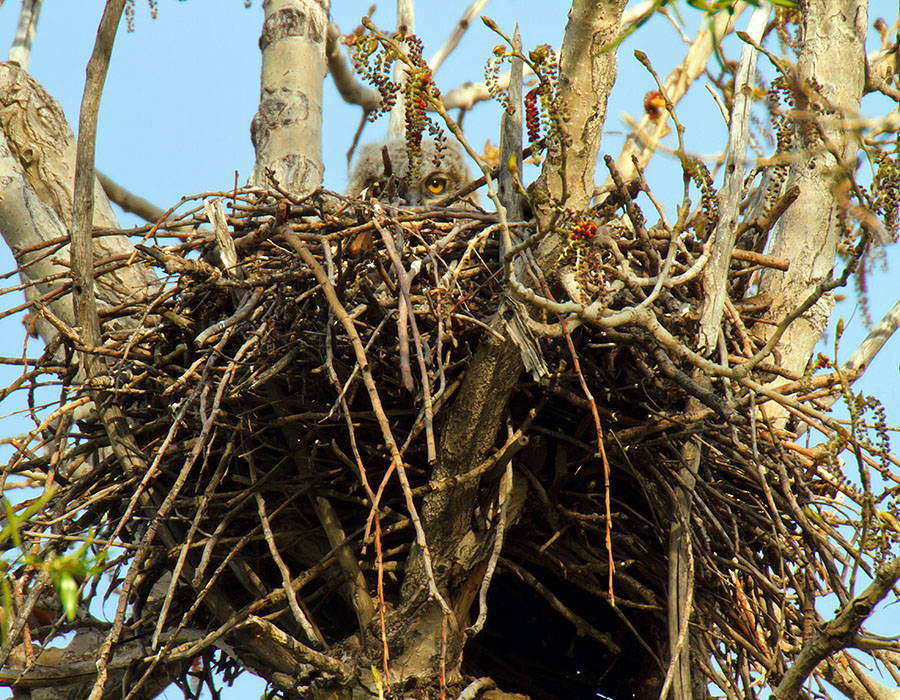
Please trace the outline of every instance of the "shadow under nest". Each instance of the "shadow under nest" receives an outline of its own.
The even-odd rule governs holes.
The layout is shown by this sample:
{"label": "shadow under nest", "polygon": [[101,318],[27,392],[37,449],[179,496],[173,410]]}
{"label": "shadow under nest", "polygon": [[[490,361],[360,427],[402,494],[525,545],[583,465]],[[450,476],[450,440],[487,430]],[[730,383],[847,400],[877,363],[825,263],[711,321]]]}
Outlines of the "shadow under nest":
{"label": "shadow under nest", "polygon": [[[334,513],[377,605],[376,537],[370,493],[378,493],[384,601],[396,607],[417,536],[377,413],[380,409],[401,452],[415,504],[435,489],[455,486],[432,481],[428,433],[432,431],[439,453],[442,428],[477,348],[484,340],[503,294],[495,216],[468,210],[373,210],[362,203],[328,216],[297,205],[278,225],[272,199],[232,210],[229,216],[239,267],[224,271],[209,235],[185,234],[177,245],[140,248],[166,282],[155,297],[131,315],[143,319],[140,332],[115,334],[108,343],[113,391],[146,462],[157,466],[148,486],[172,500],[166,522],[184,537],[199,585],[178,582],[165,628],[172,628],[190,611],[190,625],[213,629],[224,622],[193,602],[213,578],[238,611],[253,607],[289,633],[305,640],[282,595],[283,569],[304,581],[297,595],[317,634],[329,646],[361,633],[322,513],[325,502]],[[821,555],[820,544],[797,530],[794,509],[824,492],[802,460],[784,452],[763,426],[754,439],[748,422],[731,424],[660,370],[657,346],[636,327],[605,332],[584,324],[563,337],[538,340],[549,374],[539,382],[523,371],[504,410],[505,424],[477,472],[475,506],[465,516],[473,533],[487,544],[475,568],[453,576],[448,598],[471,601],[458,623],[465,628],[478,614],[477,592],[498,524],[498,499],[507,462],[513,466],[508,528],[489,591],[486,627],[465,644],[462,674],[491,677],[503,688],[540,698],[657,697],[669,660],[667,602],[670,532],[677,519],[680,485],[691,489],[690,517],[680,524],[690,533],[693,588],[692,636],[697,670],[714,683],[748,657],[777,673],[784,663],[780,649],[800,648],[803,631],[797,594],[805,571]],[[81,514],[69,522],[70,534],[93,532],[141,545],[154,512],[126,507],[142,480],[125,474],[106,452],[107,435],[96,418],[81,421],[71,443],[79,455],[97,455],[95,467],[63,484],[58,495]],[[133,588],[126,627],[137,634],[156,622],[143,611],[151,588],[182,553],[156,545]],[[696,332],[695,315],[672,310],[698,307],[699,283],[676,287],[656,310],[660,323],[690,347]],[[283,235],[289,230],[317,261],[360,336],[366,367],[315,276]],[[685,483],[686,449],[690,445],[704,446],[695,485]],[[595,401],[610,478],[599,453],[597,429],[582,378]],[[368,629],[371,660],[380,660],[378,616]],[[407,302],[388,245],[389,239],[409,279]],[[737,387],[728,405],[748,415],[749,397]],[[361,370],[370,371],[382,406],[375,410]],[[613,278],[614,260],[598,247],[594,259]],[[735,329],[725,320],[726,343],[740,355]],[[610,308],[628,303],[627,291],[610,297]],[[610,606],[609,565],[612,560],[615,607]],[[620,248],[638,244],[621,229]],[[437,575],[443,577],[452,562],[437,561]],[[514,451],[508,439],[525,424]],[[607,532],[606,495],[612,518]]]}

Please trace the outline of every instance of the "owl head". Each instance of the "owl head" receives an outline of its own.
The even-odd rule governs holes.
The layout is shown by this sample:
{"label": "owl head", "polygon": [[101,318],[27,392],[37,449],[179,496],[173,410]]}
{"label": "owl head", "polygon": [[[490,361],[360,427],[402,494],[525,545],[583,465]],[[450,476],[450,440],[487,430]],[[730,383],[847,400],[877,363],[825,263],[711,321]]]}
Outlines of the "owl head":
{"label": "owl head", "polygon": [[[409,164],[406,141],[398,138],[389,138],[388,140],[368,143],[361,148],[345,192],[348,196],[357,197],[365,190],[376,184],[383,184],[387,179],[383,150],[386,146],[391,171],[392,181],[396,187],[396,194],[409,205],[426,205],[438,200],[473,179],[465,162],[461,146],[455,139],[448,140],[440,150],[440,158],[436,166],[437,143],[432,139],[422,139],[422,156],[417,175],[413,178],[408,178]],[[477,195],[470,195],[466,200],[477,202],[471,198]]]}

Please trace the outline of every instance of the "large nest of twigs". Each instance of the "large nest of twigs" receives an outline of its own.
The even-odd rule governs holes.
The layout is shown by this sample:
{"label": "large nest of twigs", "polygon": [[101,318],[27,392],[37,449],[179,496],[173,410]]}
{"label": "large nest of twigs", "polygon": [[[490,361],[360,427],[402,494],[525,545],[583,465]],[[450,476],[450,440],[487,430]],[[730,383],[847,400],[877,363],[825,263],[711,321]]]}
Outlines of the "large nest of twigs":
{"label": "large nest of twigs", "polygon": [[[487,624],[466,646],[463,673],[492,676],[502,688],[545,698],[656,697],[670,658],[667,611],[671,554],[680,550],[696,672],[732,691],[749,668],[779,676],[803,642],[805,601],[821,582],[844,590],[836,571],[844,555],[800,526],[809,505],[849,487],[829,475],[827,455],[818,462],[790,441],[794,435],[758,417],[757,397],[738,384],[702,376],[635,323],[604,330],[591,323],[565,325],[555,337],[533,332],[547,371],[521,374],[490,450],[467,476],[435,482],[442,430],[479,345],[503,326],[493,323],[504,295],[496,216],[473,210],[410,210],[357,202],[320,213],[317,196],[276,212],[281,197],[252,194],[228,211],[235,252],[223,251],[209,230],[182,234],[176,245],[140,245],[142,261],[155,267],[164,285],[128,313],[139,328],[108,333],[104,354],[111,377],[94,388],[120,408],[148,472],[130,473],[109,449],[110,439],[96,412],[80,419],[63,456],[57,495],[78,518],[66,520],[58,534],[113,538],[132,546],[117,562],[120,582],[135,550],[149,556],[131,590],[126,625],[139,629],[144,602],[163,570],[189,563],[194,586],[178,582],[163,627],[221,625],[196,599],[209,584],[226,591],[234,609],[272,618],[290,632],[294,624],[281,591],[287,576],[297,581],[300,604],[321,637],[331,646],[359,632],[336,568],[334,532],[343,532],[374,599],[396,604],[416,537],[411,508],[435,490],[478,484],[469,528],[493,543],[501,509],[509,520],[487,599]],[[586,294],[603,295],[608,311],[634,306],[639,290],[621,282],[621,256],[631,261],[633,274],[661,265],[670,244],[666,231],[635,234],[632,227],[599,210],[567,226],[583,234],[578,249],[563,248],[559,261]],[[723,349],[736,364],[760,347],[746,327],[761,310],[742,301],[754,263],[751,255],[734,261]],[[700,285],[696,280],[669,288],[649,308],[671,337],[691,347],[697,332]],[[703,243],[687,236],[673,259],[673,272],[688,270],[703,253]],[[181,545],[143,548],[159,515]],[[535,329],[560,326],[552,314],[524,305],[515,309]],[[781,392],[804,403],[812,385],[787,379]],[[549,276],[533,284],[560,299],[567,283]],[[750,377],[771,383],[778,369],[761,363]],[[161,495],[156,512],[136,495],[147,488]],[[73,396],[85,392],[72,372],[61,373]],[[402,458],[407,486],[392,462],[392,440]],[[489,547],[471,585],[477,590],[492,551]],[[376,551],[382,552],[383,593],[378,593]],[[19,470],[45,464],[22,459]],[[44,371],[62,372],[49,358]],[[502,479],[511,464],[513,487]]]}

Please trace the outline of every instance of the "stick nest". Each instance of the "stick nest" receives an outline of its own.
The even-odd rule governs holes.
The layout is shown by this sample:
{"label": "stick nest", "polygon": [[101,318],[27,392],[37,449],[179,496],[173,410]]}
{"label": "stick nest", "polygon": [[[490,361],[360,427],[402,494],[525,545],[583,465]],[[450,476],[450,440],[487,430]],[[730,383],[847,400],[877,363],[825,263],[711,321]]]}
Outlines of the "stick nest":
{"label": "stick nest", "polygon": [[[317,195],[287,208],[281,196],[238,195],[226,220],[235,251],[225,252],[209,231],[175,229],[174,245],[142,243],[138,263],[153,265],[163,283],[145,298],[105,314],[107,375],[83,384],[69,361],[78,340],[64,335],[29,376],[32,386],[53,377],[64,385],[63,403],[87,396],[119,406],[146,472],[124,469],[96,412],[78,416],[65,408],[6,468],[39,482],[55,470],[57,489],[47,508],[31,517],[25,540],[47,550],[41,532],[115,543],[112,576],[131,603],[122,616],[126,631],[171,630],[179,623],[214,630],[226,623],[197,603],[211,587],[226,591],[237,620],[280,612],[274,622],[309,645],[283,593],[286,576],[296,582],[298,604],[319,640],[332,646],[360,633],[337,554],[348,546],[374,601],[396,606],[417,536],[409,499],[418,506],[434,491],[478,486],[475,510],[465,517],[480,548],[477,563],[443,595],[474,602],[459,624],[470,624],[478,612],[477,594],[485,568],[494,567],[485,628],[467,642],[463,673],[492,676],[501,687],[540,697],[657,697],[669,661],[667,601],[672,553],[681,550],[681,584],[689,611],[693,668],[732,697],[755,678],[776,682],[818,622],[811,602],[821,591],[835,591],[843,603],[852,596],[844,572],[859,554],[833,527],[859,521],[860,494],[840,474],[833,451],[796,446],[791,424],[768,419],[764,399],[737,382],[705,376],[655,342],[644,328],[627,324],[605,330],[516,305],[547,371],[520,374],[491,449],[467,474],[435,481],[443,428],[479,345],[505,327],[495,321],[504,291],[495,216],[472,210],[400,210]],[[532,265],[532,287],[559,298],[574,286],[612,311],[637,304],[639,291],[622,279],[621,257],[635,270],[658,270],[669,246],[668,233],[637,236],[633,228],[598,214],[599,234],[586,243],[563,243],[558,259],[559,274],[542,279]],[[721,359],[740,364],[761,346],[748,329],[764,309],[745,299],[754,262],[734,258]],[[668,289],[650,307],[659,323],[688,349],[695,344],[702,290],[697,279]],[[781,393],[806,406],[829,391],[830,382],[778,376],[779,369],[762,363],[749,376],[762,383],[781,380]],[[873,571],[898,534],[871,520],[868,553],[859,559],[862,571]],[[685,271],[702,254],[703,242],[686,237],[672,269]],[[409,488],[404,488],[393,465],[385,425],[401,456]],[[500,558],[489,563],[502,510],[507,524]],[[147,602],[160,580],[173,597],[167,608]],[[883,453],[863,440],[859,454],[883,469]],[[304,248],[328,278],[324,286],[298,252]],[[147,558],[132,581],[125,574],[136,553]],[[179,535],[177,546],[166,546],[157,527]],[[442,583],[453,561],[435,561]],[[196,210],[175,223],[197,225]],[[377,614],[368,632],[380,640]],[[376,552],[382,553],[380,595]],[[33,451],[40,434],[47,452]],[[175,584],[161,575],[175,568]],[[502,478],[511,464],[512,487]]]}

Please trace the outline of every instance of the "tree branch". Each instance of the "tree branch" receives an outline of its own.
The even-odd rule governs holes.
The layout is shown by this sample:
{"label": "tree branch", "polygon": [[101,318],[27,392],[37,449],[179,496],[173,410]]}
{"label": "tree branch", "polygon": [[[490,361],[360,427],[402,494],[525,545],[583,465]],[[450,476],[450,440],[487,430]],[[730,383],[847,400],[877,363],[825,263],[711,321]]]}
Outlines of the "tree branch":
{"label": "tree branch", "polygon": [[[119,21],[124,8],[125,0],[108,0],[100,24],[93,52],[87,66],[85,87],[80,111],[76,161],[74,200],[74,223],[72,233],[72,269],[76,319],[82,328],[82,336],[89,345],[97,346],[101,345],[101,334],[94,287],[92,243],[92,230],[94,199],[94,161],[97,123],[100,101]],[[85,364],[92,362],[89,356],[85,356]]]}
{"label": "tree branch", "polygon": [[131,192],[114,181],[108,176],[97,169],[96,176],[108,198],[127,212],[132,213],[150,223],[160,222],[166,214],[164,210],[145,199]]}
{"label": "tree branch", "polygon": [[773,696],[774,700],[793,700],[797,697],[806,678],[812,673],[816,666],[830,655],[851,645],[861,626],[874,609],[900,578],[900,556],[879,567],[876,572],[875,579],[865,591],[847,604],[835,618],[826,624],[822,630],[806,643],[776,689]]}
{"label": "tree branch", "polygon": [[[729,140],[723,187],[719,194],[720,213],[710,258],[703,277],[704,294],[699,333],[699,342],[708,353],[717,346],[725,298],[732,249],[736,240],[744,176],[744,164],[748,142],[752,102],[751,83],[755,73],[755,66],[758,53],[752,44],[745,43],[742,50],[740,63],[735,80],[734,96],[729,128]],[[752,13],[747,32],[752,39],[759,41],[763,36],[771,9],[769,3],[761,3]]]}
{"label": "tree branch", "polygon": [[14,40],[9,53],[9,61],[17,63],[23,70],[27,70],[30,58],[30,53],[40,14],[43,0],[23,0],[22,7]]}
{"label": "tree branch", "polygon": [[[596,164],[606,113],[607,101],[617,75],[617,60],[615,50],[602,50],[617,36],[625,0],[584,0],[572,3],[560,55],[559,80],[559,93],[568,110],[565,126],[566,134],[551,138],[539,183],[558,200],[565,191],[569,196],[564,206],[577,210],[587,207],[593,193]],[[563,147],[566,151],[565,158],[560,157]],[[569,146],[562,143],[566,140],[570,140]]]}

